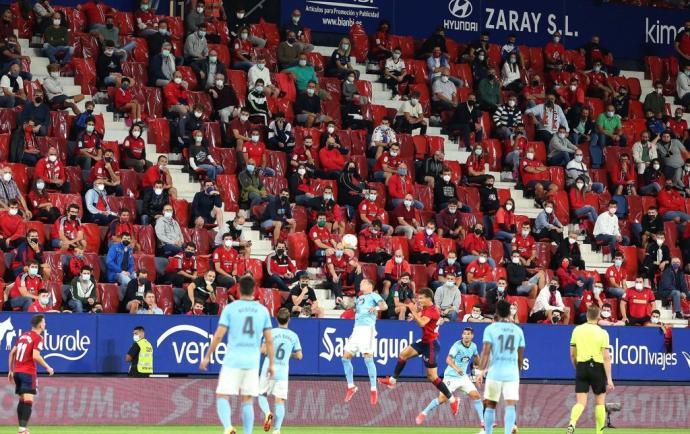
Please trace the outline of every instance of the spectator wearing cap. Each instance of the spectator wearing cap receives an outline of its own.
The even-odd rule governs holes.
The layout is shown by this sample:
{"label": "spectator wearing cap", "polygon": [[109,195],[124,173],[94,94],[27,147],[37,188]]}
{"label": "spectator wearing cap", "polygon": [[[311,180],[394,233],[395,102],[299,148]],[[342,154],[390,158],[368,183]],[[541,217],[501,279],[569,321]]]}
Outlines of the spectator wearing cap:
{"label": "spectator wearing cap", "polygon": [[444,284],[436,289],[434,296],[434,302],[440,311],[441,317],[446,319],[451,322],[457,321],[462,295],[456,283],[456,276],[452,271],[446,274],[446,280]]}
{"label": "spectator wearing cap", "polygon": [[204,90],[208,90],[214,88],[219,74],[223,76],[222,80],[224,81],[226,70],[225,64],[219,59],[217,49],[209,49],[208,57],[205,57],[192,63],[192,70],[196,73],[200,87]]}
{"label": "spectator wearing cap", "polygon": [[119,86],[120,81],[123,76],[122,69],[122,60],[120,55],[115,52],[115,43],[111,40],[106,40],[104,43],[104,47],[103,51],[99,56],[96,63],[97,86],[102,87]]}
{"label": "spectator wearing cap", "polygon": [[470,138],[470,134],[474,133],[475,143],[480,142],[483,137],[483,130],[481,122],[482,113],[479,108],[476,102],[476,96],[473,94],[469,94],[465,103],[458,104],[450,120],[444,129],[452,138],[456,138],[455,135],[458,132],[465,148],[470,148],[471,144]]}
{"label": "spectator wearing cap", "polygon": [[563,312],[565,317],[563,322],[568,323],[570,313],[570,309],[564,305],[562,297],[559,288],[559,282],[556,277],[550,280],[550,284],[543,287],[540,291],[536,299],[528,320],[529,323],[538,323],[545,320],[552,321],[552,316],[557,312]]}
{"label": "spectator wearing cap", "polygon": [[403,102],[397,112],[395,121],[397,126],[396,129],[399,133],[413,134],[411,133],[419,128],[419,134],[424,135],[426,134],[427,126],[427,122],[424,117],[424,109],[420,101],[420,93],[415,91],[410,94],[410,99]]}

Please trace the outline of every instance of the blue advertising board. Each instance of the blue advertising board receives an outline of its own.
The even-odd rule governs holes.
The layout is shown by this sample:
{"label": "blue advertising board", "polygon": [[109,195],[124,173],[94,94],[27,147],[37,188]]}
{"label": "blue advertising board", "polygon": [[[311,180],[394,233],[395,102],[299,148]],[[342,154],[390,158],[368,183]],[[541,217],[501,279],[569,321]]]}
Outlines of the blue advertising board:
{"label": "blue advertising board", "polygon": [[347,33],[353,23],[362,24],[370,35],[375,31],[380,20],[388,20],[391,24],[391,33],[426,38],[438,26],[443,26],[448,36],[459,42],[468,42],[478,38],[480,31],[487,30],[491,32],[491,42],[504,43],[508,34],[516,34],[518,43],[530,46],[544,46],[556,30],[561,30],[563,42],[568,49],[575,49],[587,43],[592,35],[600,35],[602,46],[612,51],[617,58],[640,59],[647,54],[668,55],[673,53],[673,44],[676,34],[689,16],[684,11],[663,8],[637,7],[620,4],[602,3],[597,0],[558,0],[554,1],[534,0],[438,0],[430,2],[419,2],[411,0],[283,0],[281,17],[286,21],[290,19],[290,10],[297,9],[303,11],[301,24],[316,31],[339,33]]}
{"label": "blue advertising board", "polygon": [[[201,374],[198,367],[218,324],[217,317],[65,314],[48,315],[43,355],[58,373],[82,374],[125,373],[129,368],[124,358],[132,344],[132,329],[139,325],[145,328],[147,338],[154,347],[154,372],[161,374]],[[662,334],[659,329],[648,327],[609,327],[614,379],[646,381],[690,381],[690,329],[673,329],[673,351],[667,353]],[[304,358],[291,364],[291,374],[306,376],[341,376],[343,372],[341,360],[344,348],[354,323],[347,320],[294,319],[289,325],[300,337]],[[574,374],[569,357],[569,341],[572,331],[570,326],[527,325],[522,325],[527,343],[521,378],[539,380],[573,379]],[[378,321],[375,357],[379,375],[391,375],[401,350],[421,337],[421,331],[414,323],[402,321]],[[7,371],[7,356],[18,336],[29,329],[30,313],[0,313],[0,371]],[[440,326],[439,373],[445,369],[445,356],[453,343],[461,337],[462,331],[469,324],[453,323]],[[217,373],[227,351],[224,342],[213,356],[208,373]],[[420,358],[409,362],[403,376],[414,377],[425,376]],[[485,324],[472,324],[475,335],[474,340],[480,350]],[[354,359],[355,375],[366,375],[365,365],[358,359]]]}

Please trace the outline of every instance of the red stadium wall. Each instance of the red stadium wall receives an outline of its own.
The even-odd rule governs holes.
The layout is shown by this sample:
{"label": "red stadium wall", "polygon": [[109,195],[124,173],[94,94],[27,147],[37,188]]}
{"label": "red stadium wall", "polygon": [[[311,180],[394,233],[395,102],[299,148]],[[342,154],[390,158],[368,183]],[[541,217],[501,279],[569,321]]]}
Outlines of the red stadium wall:
{"label": "red stadium wall", "polygon": [[[32,424],[69,425],[158,425],[175,424],[188,425],[216,423],[214,390],[216,382],[210,379],[128,379],[67,377],[45,378],[41,377],[32,417]],[[366,388],[348,404],[342,403],[345,387],[344,381],[294,381],[290,382],[290,391],[286,420],[286,425],[413,426],[416,414],[438,393],[431,385],[422,382],[402,383],[394,390],[382,390],[378,407],[370,407]],[[618,427],[690,428],[690,386],[619,386],[609,397],[608,402],[622,402],[623,411],[614,414],[613,423]],[[521,387],[521,402],[518,406],[518,426],[523,427],[565,427],[574,398],[573,386],[529,384]],[[460,417],[452,417],[447,405],[429,416],[426,423],[431,426],[477,426],[476,416],[466,397],[462,399]],[[0,424],[16,425],[16,402],[11,385],[0,388]],[[581,426],[593,426],[592,411],[583,416]],[[237,401],[232,401],[233,412],[238,410]],[[256,407],[257,425],[261,413]],[[503,420],[500,412],[497,420]]]}

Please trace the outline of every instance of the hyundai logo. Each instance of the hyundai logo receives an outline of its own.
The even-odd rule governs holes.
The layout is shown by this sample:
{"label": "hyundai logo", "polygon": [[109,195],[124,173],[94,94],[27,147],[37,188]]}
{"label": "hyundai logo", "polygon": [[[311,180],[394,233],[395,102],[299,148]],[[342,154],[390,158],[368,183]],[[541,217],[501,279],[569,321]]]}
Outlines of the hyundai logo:
{"label": "hyundai logo", "polygon": [[472,13],[473,9],[472,5],[470,0],[451,0],[449,3],[449,10],[452,15],[460,19],[468,17]]}

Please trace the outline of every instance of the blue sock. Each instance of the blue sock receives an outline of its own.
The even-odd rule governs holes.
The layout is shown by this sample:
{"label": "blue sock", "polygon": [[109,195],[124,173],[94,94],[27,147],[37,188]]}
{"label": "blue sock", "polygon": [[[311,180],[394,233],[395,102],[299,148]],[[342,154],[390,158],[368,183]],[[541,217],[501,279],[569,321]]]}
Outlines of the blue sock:
{"label": "blue sock", "polygon": [[266,395],[259,395],[258,398],[258,403],[260,408],[265,416],[269,413],[270,413],[270,406],[267,398]]}
{"label": "blue sock", "polygon": [[230,404],[228,399],[224,398],[217,397],[216,401],[217,413],[219,418],[225,430],[232,426],[231,419],[231,409]]}
{"label": "blue sock", "polygon": [[504,419],[504,430],[505,434],[511,434],[514,425],[516,420],[516,409],[514,405],[506,406],[504,412],[505,410]]}
{"label": "blue sock", "polygon": [[436,398],[432,400],[422,412],[423,413],[426,415],[427,415],[437,407],[440,405],[440,404],[437,398]]}
{"label": "blue sock", "polygon": [[253,401],[252,401],[242,403],[242,415],[244,430],[244,434],[251,434],[253,429],[254,419],[254,414]]}
{"label": "blue sock", "polygon": [[483,404],[481,399],[476,399],[478,400],[473,400],[473,404],[476,412],[479,418],[480,422],[483,422],[484,418],[484,409]]}
{"label": "blue sock", "polygon": [[373,357],[365,357],[364,360],[368,373],[370,381],[371,390],[376,390],[377,386],[377,369]]}
{"label": "blue sock", "polygon": [[279,430],[281,429],[285,414],[285,404],[283,403],[276,403],[275,406],[275,419],[274,430]]}
{"label": "blue sock", "polygon": [[493,408],[486,407],[484,414],[484,425],[485,433],[488,434],[492,434],[493,432],[493,424],[495,420],[495,416],[496,410]]}
{"label": "blue sock", "polygon": [[342,362],[348,386],[348,388],[350,388],[354,386],[353,372],[353,366],[351,360],[351,359],[342,358]]}

